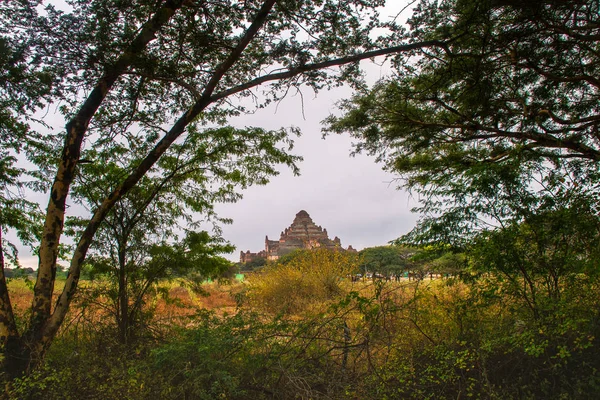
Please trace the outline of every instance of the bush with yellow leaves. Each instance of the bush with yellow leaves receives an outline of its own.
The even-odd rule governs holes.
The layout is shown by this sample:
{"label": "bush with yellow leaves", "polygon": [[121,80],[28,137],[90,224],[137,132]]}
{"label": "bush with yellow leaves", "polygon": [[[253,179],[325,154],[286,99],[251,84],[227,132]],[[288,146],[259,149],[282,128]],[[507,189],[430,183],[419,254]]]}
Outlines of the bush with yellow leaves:
{"label": "bush with yellow leaves", "polygon": [[248,300],[252,306],[270,313],[281,314],[297,314],[317,304],[326,302],[344,294],[343,281],[349,279],[349,275],[358,270],[358,254],[324,249],[294,251],[277,262],[264,267],[262,272],[254,276],[248,283]]}

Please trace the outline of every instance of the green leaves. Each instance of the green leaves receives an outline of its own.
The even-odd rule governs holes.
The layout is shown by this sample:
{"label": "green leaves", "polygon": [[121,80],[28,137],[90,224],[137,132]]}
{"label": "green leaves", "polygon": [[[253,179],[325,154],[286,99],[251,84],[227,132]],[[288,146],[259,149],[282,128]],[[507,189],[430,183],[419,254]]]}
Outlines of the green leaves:
{"label": "green leaves", "polygon": [[[182,142],[174,144],[139,183],[117,202],[100,228],[92,245],[90,259],[83,272],[89,277],[102,276],[110,282],[109,296],[114,302],[118,325],[125,342],[136,335],[134,323],[145,316],[141,311],[145,303],[145,295],[160,279],[187,278],[196,289],[207,279],[216,279],[231,271],[233,264],[219,255],[232,252],[234,247],[219,237],[219,225],[229,221],[215,214],[215,205],[222,202],[234,202],[241,198],[240,190],[254,184],[266,184],[270,177],[277,174],[279,165],[283,164],[297,171],[296,162],[301,158],[288,153],[293,143],[285,130],[268,131],[258,128],[239,129],[226,126],[219,128],[205,129],[193,128]],[[78,174],[72,193],[73,199],[91,211],[105,199],[153,145],[152,140],[137,140],[133,138],[129,141],[102,142],[82,155],[89,162],[78,165]],[[68,221],[69,233],[78,236],[78,230],[88,225],[86,219],[80,218]],[[214,224],[215,237],[204,231],[193,232],[206,222]],[[185,238],[177,239],[184,228]]]}
{"label": "green leaves", "polygon": [[194,278],[201,282],[205,280],[218,278],[232,266],[231,262],[219,256],[220,254],[233,252],[236,248],[219,237],[212,237],[205,231],[199,232],[188,232],[181,242],[170,245],[166,243],[154,245],[149,249],[149,270],[160,270],[161,274],[156,274],[156,278],[194,275]]}
{"label": "green leaves", "polygon": [[568,182],[576,176],[581,185],[591,188],[596,182],[600,148],[596,131],[600,119],[597,108],[600,87],[594,77],[598,75],[598,44],[591,38],[597,36],[598,3],[593,1],[550,3],[538,2],[535,6],[505,5],[484,1],[423,1],[416,6],[406,38],[413,41],[430,39],[447,40],[449,46],[416,51],[397,60],[393,75],[341,104],[344,117],[327,119],[329,132],[348,132],[359,140],[355,150],[373,155],[391,172],[399,174],[407,188],[417,193],[423,201],[423,206],[415,209],[425,215],[421,225],[424,236],[412,235],[420,243],[428,235],[436,240],[450,240],[437,232],[438,227],[460,235],[487,227],[491,218],[495,225],[507,219],[522,219],[525,209],[548,200],[562,185],[550,182],[562,175]]}
{"label": "green leaves", "polygon": [[404,247],[393,245],[391,246],[383,246],[368,248],[361,250],[359,254],[360,258],[360,268],[362,273],[370,272],[382,274],[386,276],[402,274],[411,270],[414,266],[413,260],[411,259],[417,250],[413,248]]}

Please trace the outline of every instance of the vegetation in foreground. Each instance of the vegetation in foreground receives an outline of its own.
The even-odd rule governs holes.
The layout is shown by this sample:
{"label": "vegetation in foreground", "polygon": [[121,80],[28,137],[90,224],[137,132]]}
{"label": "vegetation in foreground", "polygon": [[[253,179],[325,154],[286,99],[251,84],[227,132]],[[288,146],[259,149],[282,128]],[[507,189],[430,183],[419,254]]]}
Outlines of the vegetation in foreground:
{"label": "vegetation in foreground", "polygon": [[[148,299],[145,325],[140,325],[136,340],[125,345],[118,340],[118,325],[111,319],[99,318],[103,311],[102,304],[93,304],[82,295],[78,296],[78,310],[50,350],[43,368],[9,386],[5,395],[14,399],[120,398],[137,399],[215,399],[327,398],[332,399],[446,399],[467,398],[496,399],[587,399],[600,388],[598,335],[600,302],[598,277],[580,273],[568,273],[560,277],[558,298],[548,286],[543,274],[537,275],[531,289],[535,290],[535,308],[529,296],[515,282],[526,283],[518,273],[477,272],[480,249],[473,248],[463,258],[471,261],[462,274],[447,278],[402,279],[398,282],[382,279],[353,281],[341,272],[357,272],[361,260],[354,255],[324,251],[300,252],[285,264],[272,264],[259,273],[250,274],[244,283],[228,282],[205,284],[203,293],[195,293],[180,282],[166,283]],[[442,257],[420,264],[424,269],[434,265]],[[17,280],[10,285],[23,291],[29,290]]]}
{"label": "vegetation in foreground", "polygon": [[[598,288],[600,240],[599,166],[599,2],[587,0],[420,0],[407,26],[378,20],[379,0],[159,2],[72,1],[73,12],[40,7],[41,2],[15,0],[0,4],[0,92],[0,235],[11,229],[22,242],[38,245],[40,262],[33,296],[28,286],[7,288],[3,260],[17,261],[13,246],[0,236],[0,334],[5,395],[10,398],[384,398],[587,399],[598,394]],[[305,82],[315,89],[348,82],[360,91],[343,105],[344,115],[327,120],[330,131],[351,133],[358,150],[372,154],[419,196],[422,219],[413,231],[396,241],[407,248],[367,251],[358,262],[344,253],[309,252],[267,267],[234,292],[235,308],[218,312],[164,283],[179,266],[213,266],[210,276],[226,268],[213,251],[228,244],[195,231],[176,239],[177,223],[193,211],[215,220],[214,203],[238,200],[240,188],[267,182],[281,163],[297,171],[287,132],[225,128],[226,118],[243,111],[230,101],[232,95],[254,96],[247,90],[273,80],[267,99],[258,99],[257,108],[284,97],[289,89]],[[53,136],[34,133],[35,111],[58,102],[67,122],[62,153]],[[370,89],[362,83],[356,61],[377,54],[395,54],[394,73]],[[42,231],[36,205],[28,200],[22,188],[45,190],[55,175]],[[407,270],[413,281],[353,281],[356,266],[383,278]],[[67,196],[90,210],[90,219],[66,219]],[[80,278],[90,264],[93,270],[113,273],[76,292]],[[71,259],[66,279],[55,286],[59,254]],[[64,227],[76,239],[74,250],[59,246]],[[27,172],[17,162],[23,153],[37,168]],[[390,35],[371,38],[372,28],[382,28]],[[30,307],[19,307],[17,299],[30,296]],[[332,65],[345,66],[339,74],[329,74]],[[203,292],[201,274],[192,287]]]}

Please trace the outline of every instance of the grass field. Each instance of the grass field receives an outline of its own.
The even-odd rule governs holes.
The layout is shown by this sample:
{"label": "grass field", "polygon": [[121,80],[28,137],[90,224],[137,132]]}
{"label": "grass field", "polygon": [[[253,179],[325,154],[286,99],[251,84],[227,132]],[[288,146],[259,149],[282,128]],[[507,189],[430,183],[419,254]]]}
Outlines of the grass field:
{"label": "grass field", "polygon": [[[152,309],[154,316],[154,323],[165,324],[185,323],[181,319],[193,315],[200,309],[212,310],[219,315],[235,313],[237,305],[235,297],[242,289],[244,284],[237,280],[224,284],[213,282],[202,284],[202,292],[196,292],[186,285],[183,280],[161,281],[146,297],[147,308]],[[99,281],[90,282],[85,280],[80,282],[77,294],[67,318],[70,322],[67,326],[79,321],[84,318],[88,321],[99,321],[109,315],[110,301],[106,295],[97,295],[102,286],[108,292],[107,282]],[[9,279],[8,285],[12,306],[19,321],[25,321],[32,302],[34,281],[27,278]],[[56,299],[64,285],[64,280],[56,280],[54,299]]]}

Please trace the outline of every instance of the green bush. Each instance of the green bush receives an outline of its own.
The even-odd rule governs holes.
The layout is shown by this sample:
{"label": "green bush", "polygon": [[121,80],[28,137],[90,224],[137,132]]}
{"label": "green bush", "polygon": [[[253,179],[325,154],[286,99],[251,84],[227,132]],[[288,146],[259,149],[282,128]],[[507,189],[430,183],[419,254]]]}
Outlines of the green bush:
{"label": "green bush", "polygon": [[87,335],[83,338],[78,338],[74,335],[68,334],[61,337],[56,341],[50,350],[43,366],[28,376],[14,381],[8,393],[8,399],[48,399],[71,399],[75,400],[86,399],[147,399],[149,393],[151,377],[148,373],[149,369],[144,358],[143,349],[131,349],[119,344],[108,335],[99,334],[92,336]]}

